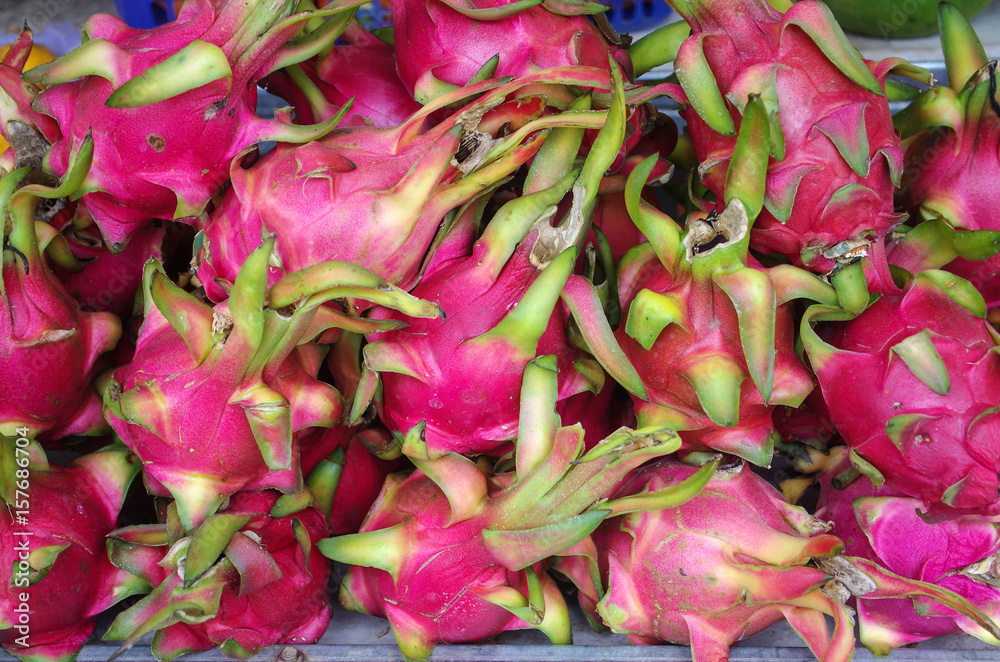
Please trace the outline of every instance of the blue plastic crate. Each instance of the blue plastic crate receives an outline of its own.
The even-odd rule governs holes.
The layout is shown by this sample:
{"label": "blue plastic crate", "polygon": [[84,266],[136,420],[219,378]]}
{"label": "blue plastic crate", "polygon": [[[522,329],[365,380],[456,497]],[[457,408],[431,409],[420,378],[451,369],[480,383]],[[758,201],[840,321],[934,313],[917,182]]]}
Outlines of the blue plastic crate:
{"label": "blue plastic crate", "polygon": [[[610,7],[608,17],[613,27],[620,32],[632,32],[652,29],[663,23],[669,18],[671,11],[664,0],[601,0]],[[115,0],[118,13],[132,27],[148,29],[176,19],[176,5],[181,4],[173,0]],[[391,26],[391,15],[389,7],[389,0],[375,0],[358,7],[357,14],[359,19],[369,30]]]}
{"label": "blue plastic crate", "polygon": [[[622,33],[649,30],[659,26],[669,18],[672,12],[664,0],[600,0],[610,8],[607,16],[615,30]],[[361,6],[357,11],[358,19],[369,29],[391,26],[391,15],[389,7],[389,0],[375,0]]]}
{"label": "blue plastic crate", "polygon": [[115,0],[116,8],[119,16],[125,20],[132,27],[144,29],[149,29],[176,19],[177,15],[174,0]]}
{"label": "blue plastic crate", "polygon": [[672,11],[664,0],[601,0],[603,4],[607,5],[611,8],[607,14],[608,19],[618,33],[627,33],[653,29],[666,22]]}

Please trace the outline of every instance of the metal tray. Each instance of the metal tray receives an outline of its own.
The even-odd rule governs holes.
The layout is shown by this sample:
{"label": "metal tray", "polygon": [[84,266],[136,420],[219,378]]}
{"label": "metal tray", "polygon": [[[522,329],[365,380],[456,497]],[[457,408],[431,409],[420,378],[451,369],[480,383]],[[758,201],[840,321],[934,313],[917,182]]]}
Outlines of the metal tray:
{"label": "metal tray", "polygon": [[[595,633],[590,627],[579,608],[571,600],[570,607],[574,638],[573,646],[552,646],[541,632],[521,631],[505,633],[499,637],[499,643],[486,645],[439,645],[430,657],[430,662],[685,662],[691,660],[690,648],[676,645],[631,646],[623,635]],[[295,647],[278,645],[263,650],[252,660],[261,662],[404,662],[386,620],[348,611],[335,604],[333,618],[325,635],[315,644]],[[944,662],[977,661],[1000,662],[1000,648],[991,646],[971,636],[950,635],[923,642],[913,647],[897,649],[887,658],[887,662]],[[757,662],[768,660],[779,662],[816,662],[816,658],[787,624],[782,622],[735,645],[730,652],[730,662]],[[78,662],[105,662],[117,649],[117,644],[95,640],[79,654]],[[147,644],[138,644],[119,659],[125,662],[153,662],[147,638]],[[228,661],[218,649],[179,657],[179,662]],[[853,659],[858,662],[879,660],[859,644]],[[0,649],[0,662],[18,662],[16,658]],[[103,618],[96,632],[101,634],[107,626]]]}

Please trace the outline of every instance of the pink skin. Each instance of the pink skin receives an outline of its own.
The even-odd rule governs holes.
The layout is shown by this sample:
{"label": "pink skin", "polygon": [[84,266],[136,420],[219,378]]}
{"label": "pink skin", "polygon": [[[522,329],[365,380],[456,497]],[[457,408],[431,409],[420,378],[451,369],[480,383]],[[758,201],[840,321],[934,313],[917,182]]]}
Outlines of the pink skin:
{"label": "pink skin", "polygon": [[95,366],[100,355],[112,349],[120,337],[121,325],[112,314],[81,312],[76,303],[36,253],[28,253],[28,274],[24,262],[10,250],[4,250],[0,296],[0,427],[3,434],[12,436],[14,427],[28,427],[28,436],[45,435],[46,440],[74,434],[87,434],[105,428],[100,412],[100,398],[91,385]]}
{"label": "pink skin", "polygon": [[[542,69],[566,65],[587,65],[609,70],[608,54],[612,54],[627,75],[632,71],[626,50],[611,46],[587,16],[558,16],[541,5],[528,8],[512,16],[486,22],[464,16],[439,0],[405,0],[391,4],[397,67],[401,81],[418,100],[435,89],[437,81],[463,87],[491,57],[500,56],[495,76],[520,76]],[[511,4],[506,0],[495,2],[478,2],[473,4],[495,7]]]}
{"label": "pink skin", "polygon": [[[845,77],[800,28],[788,26],[788,18],[807,9],[796,5],[784,16],[757,0],[742,0],[729,8],[717,7],[718,2],[704,2],[711,10],[700,11],[693,33],[680,52],[692,51],[699,38],[722,95],[733,95],[745,101],[748,92],[759,92],[770,75],[776,76],[777,116],[784,136],[785,156],[780,162],[772,158],[767,168],[765,204],[751,231],[751,247],[764,253],[778,253],[813,271],[823,273],[830,271],[835,262],[822,256],[823,250],[845,240],[865,237],[878,242],[902,220],[893,210],[893,184],[891,173],[902,169],[902,155],[885,98],[865,89]],[[702,179],[705,186],[722,199],[727,169],[737,138],[714,132],[690,105],[681,112],[690,130],[697,157],[705,169]],[[830,138],[817,127],[817,123],[852,143],[860,138],[850,135],[864,125],[868,147],[866,176],[855,172]],[[789,218],[782,223],[771,211],[783,196],[795,195]],[[883,86],[891,64],[866,62]],[[857,184],[867,188],[839,201],[833,195],[844,186]],[[738,131],[741,116],[733,106],[730,111]]]}
{"label": "pink skin", "polygon": [[483,262],[487,247],[480,240],[470,255],[444,262],[412,291],[413,295],[442,305],[446,319],[409,319],[393,311],[376,309],[373,318],[405,320],[408,328],[370,335],[369,340],[391,346],[393,353],[417,358],[411,366],[420,378],[396,372],[382,372],[383,398],[378,414],[390,429],[404,432],[425,420],[428,449],[433,453],[454,452],[476,455],[485,453],[499,455],[509,450],[517,435],[522,381],[526,364],[538,355],[557,354],[559,367],[559,402],[587,389],[587,384],[572,363],[584,355],[570,345],[566,332],[569,319],[561,306],[557,305],[542,336],[532,350],[521,347],[506,338],[493,337],[482,343],[476,339],[497,325],[523,297],[540,272],[529,261],[534,235],[527,237],[495,279]]}
{"label": "pink skin", "polygon": [[[827,580],[823,572],[804,566],[813,557],[831,556],[841,548],[841,541],[826,532],[824,524],[784,501],[776,490],[744,465],[721,470],[697,496],[678,507],[630,514],[603,522],[592,536],[606,596],[598,603],[592,585],[580,591],[584,607],[596,610],[613,631],[625,634],[633,644],[673,643],[690,644],[696,660],[725,660],[731,643],[759,632],[785,617],[796,627],[806,622],[809,610],[830,608],[815,590]],[[668,487],[690,476],[696,469],[673,460],[659,460],[634,471],[620,484],[615,498]],[[813,650],[825,650],[829,642],[826,627],[803,636]],[[852,639],[852,631],[838,633]],[[570,565],[580,566],[579,556]]]}
{"label": "pink skin", "polygon": [[239,60],[249,46],[245,35],[239,35],[248,9],[239,3],[217,0],[188,1],[176,21],[150,30],[135,30],[113,15],[96,15],[85,28],[92,39],[104,38],[122,50],[120,83],[139,75],[198,39],[221,47],[235,67],[232,78],[220,79],[162,101],[136,108],[109,108],[104,104],[116,87],[108,80],[94,74],[49,86],[36,100],[34,107],[57,120],[64,137],[54,144],[47,161],[59,176],[66,171],[72,151],[90,130],[95,140],[95,153],[87,184],[90,190],[82,199],[100,227],[109,248],[115,253],[123,248],[134,231],[154,218],[171,219],[195,216],[227,178],[229,162],[243,150],[274,132],[269,122],[256,117],[257,75],[269,56],[301,27],[297,24],[265,37],[270,48],[257,48],[249,59]]}
{"label": "pink skin", "polygon": [[[140,406],[151,427],[144,427],[120,417],[106,405],[106,417],[117,434],[144,461],[147,486],[160,496],[192,496],[195,507],[193,526],[214,511],[205,507],[218,496],[232,495],[243,489],[277,488],[287,492],[298,489],[300,470],[294,461],[288,469],[271,471],[262,456],[243,407],[239,402],[239,394],[264,384],[286,397],[292,410],[292,432],[304,429],[327,414],[336,419],[340,412],[313,412],[308,399],[319,391],[329,401],[340,400],[331,387],[317,381],[298,351],[268,367],[263,374],[244,373],[252,356],[242,354],[233,337],[198,365],[182,338],[153,305],[144,321],[132,362],[115,370],[113,390],[121,394],[135,393],[140,398],[155,397],[155,405],[147,401]],[[297,458],[297,436],[293,436],[292,458]],[[228,310],[222,303],[215,309],[223,314]],[[218,443],[219,434],[224,435],[226,443]],[[299,396],[305,401],[300,406],[296,400]]]}
{"label": "pink skin", "polygon": [[902,201],[914,218],[942,218],[955,227],[973,230],[1000,230],[994,210],[1000,202],[1000,119],[989,100],[991,86],[995,86],[995,73],[985,66],[972,76],[964,90],[959,87],[960,81],[952,83],[959,95],[955,103],[955,125],[937,127],[920,133],[908,143],[902,187]]}
{"label": "pink skin", "polygon": [[636,428],[636,423],[634,409],[630,394],[611,377],[606,375],[604,385],[597,395],[588,390],[571,396],[557,404],[557,411],[564,426],[580,423],[585,431],[584,443],[587,449],[592,448],[615,431],[622,427]]}
{"label": "pink skin", "polygon": [[388,443],[392,436],[383,429],[373,427],[364,430],[338,425],[331,428],[316,430],[300,440],[300,460],[303,474],[307,476],[319,462],[339,448],[344,450],[344,464],[333,499],[329,527],[329,536],[356,533],[379,493],[386,477],[391,473],[405,469],[409,464],[406,459],[384,460],[373,455],[365,444],[364,437],[375,437],[375,443]]}
{"label": "pink skin", "polygon": [[[361,265],[396,285],[411,286],[425,248],[431,242],[441,219],[436,214],[418,221],[412,234],[397,232],[391,225],[402,210],[384,207],[391,191],[423,157],[443,145],[423,138],[405,147],[395,145],[393,130],[369,127],[352,127],[334,132],[320,140],[300,146],[281,144],[247,169],[234,164],[231,187],[203,227],[206,247],[198,267],[198,276],[211,300],[223,301],[229,294],[215,281],[219,279],[231,286],[245,258],[260,245],[261,232],[277,232],[276,251],[286,274],[325,261],[345,261]],[[413,200],[407,214],[417,218],[421,213],[422,201]],[[274,284],[282,272],[271,266],[269,284]],[[458,171],[449,167],[441,183],[447,183]]]}
{"label": "pink skin", "polygon": [[[231,639],[253,654],[275,644],[314,644],[326,630],[331,615],[327,585],[331,567],[331,562],[314,548],[315,543],[327,535],[321,512],[311,507],[284,518],[273,518],[266,515],[280,495],[274,490],[242,492],[233,496],[224,512],[231,514],[253,514],[252,518],[241,530],[259,535],[261,547],[274,559],[281,576],[241,596],[238,576],[223,588],[218,613],[201,624],[177,623],[164,628],[158,635],[160,650],[206,651]],[[161,547],[158,555],[148,556],[144,571],[153,584],[179,585],[182,579],[171,569],[155,565],[168,548]],[[292,521],[297,519],[307,533],[312,548],[306,558],[294,535]]]}
{"label": "pink skin", "polygon": [[982,261],[976,262],[966,260],[962,258],[957,258],[942,268],[970,281],[983,296],[987,306],[992,308],[1000,305],[1000,254]]}
{"label": "pink skin", "polygon": [[[338,129],[315,141],[300,146],[281,144],[254,163],[232,164],[232,186],[202,226],[205,243],[198,256],[198,277],[212,301],[223,301],[244,260],[259,244],[262,233],[276,233],[275,251],[282,267],[269,268],[270,284],[282,275],[326,261],[342,261],[360,265],[400,288],[410,290],[418,281],[422,263],[445,215],[530,159],[544,141],[532,135],[498,160],[464,178],[451,163],[459,145],[455,114],[449,119],[417,135],[427,116],[417,113],[399,127],[352,126]],[[545,100],[533,99],[523,104],[516,100],[504,103],[485,115],[477,128],[492,135],[506,125],[513,131],[541,111]],[[474,111],[475,102],[465,109]]]}
{"label": "pink skin", "polygon": [[[1000,390],[1000,358],[986,322],[959,306],[938,288],[919,277],[907,284],[901,296],[884,296],[856,318],[823,331],[836,351],[823,358],[810,356],[834,424],[848,445],[884,475],[887,485],[943,513],[997,514],[1000,510],[997,493],[1000,482],[1000,415],[995,411]],[[948,395],[939,395],[915,376],[891,347],[927,328],[930,338],[951,379]],[[895,444],[885,430],[891,418],[912,415],[912,425],[902,426]],[[948,489],[968,476],[960,490],[949,496]]]}
{"label": "pink skin", "polygon": [[510,571],[489,554],[482,542],[483,528],[489,526],[489,510],[483,509],[479,515],[452,524],[452,511],[442,491],[419,470],[406,477],[400,474],[390,476],[362,528],[362,532],[381,530],[403,523],[407,540],[403,564],[395,580],[387,571],[352,565],[341,589],[342,602],[349,598],[352,608],[389,619],[400,645],[415,633],[433,642],[448,643],[469,643],[496,636],[505,631],[533,627],[503,608],[478,596],[477,592],[509,585],[526,596],[528,591],[526,571]]}
{"label": "pink skin", "polygon": [[[648,240],[631,220],[626,207],[624,193],[619,191],[603,194],[599,197],[593,220],[593,224],[603,232],[609,243],[616,264],[629,249]],[[587,240],[594,241],[593,232]]]}
{"label": "pink skin", "polygon": [[[680,371],[692,356],[722,354],[745,366],[745,357],[739,333],[739,324],[735,306],[723,290],[712,282],[697,282],[688,266],[680,265],[676,275],[671,275],[650,251],[648,259],[623,262],[619,277],[619,294],[625,316],[633,300],[642,289],[678,297],[685,303],[688,321],[685,325],[671,324],[660,333],[650,350],[646,350],[621,327],[615,334],[628,358],[638,371],[650,397],[648,403],[633,397],[640,426],[666,420],[679,430],[686,450],[713,449],[746,457],[758,457],[762,448],[768,448],[774,431],[772,417],[773,405],[767,405],[749,375],[741,384],[739,424],[729,428],[716,425],[702,407],[692,384]],[[809,389],[810,377],[794,353],[791,311],[788,305],[778,306],[775,327],[775,376],[771,402],[780,402]],[[763,268],[751,256],[749,265]]]}
{"label": "pink skin", "polygon": [[[954,591],[996,618],[1000,608],[1000,590],[965,575],[960,569],[996,554],[1000,548],[1000,533],[995,522],[969,515],[933,523],[922,521],[917,512],[922,506],[920,501],[886,486],[877,488],[863,475],[841,490],[832,486],[832,478],[850,467],[848,463],[843,462],[824,474],[817,518],[834,523],[832,532],[844,541],[846,554],[870,559],[901,576],[935,584]],[[856,599],[862,639],[871,633],[894,648],[939,636],[975,629],[966,617],[935,604],[909,599],[888,599],[872,600]],[[924,615],[914,611],[917,606],[930,608]]]}
{"label": "pink skin", "polygon": [[267,90],[291,102],[296,111],[296,123],[309,124],[328,119],[353,97],[353,105],[342,121],[341,126],[362,125],[371,122],[374,126],[387,127],[399,125],[421,107],[401,83],[397,74],[393,48],[370,34],[356,23],[352,22],[338,44],[324,57],[307,61],[300,65],[304,72],[329,104],[321,109],[311,108],[308,101],[286,72],[278,72],[268,77]]}
{"label": "pink skin", "polygon": [[[937,126],[919,133],[908,141],[900,198],[913,219],[941,219],[953,227],[968,230],[1000,230],[1000,224],[994,211],[1000,199],[1000,119],[989,100],[990,88],[995,85],[995,71],[986,65],[973,75],[964,89],[957,87],[962,81],[954,81],[955,91],[959,93],[949,117],[949,126]],[[1000,256],[995,255],[981,261],[970,261],[959,257],[941,267],[972,282],[983,295],[989,307],[1000,305]],[[923,256],[896,250],[891,256],[893,262],[913,272],[921,270],[926,265],[910,263]]]}
{"label": "pink skin", "polygon": [[161,224],[144,226],[136,231],[126,248],[119,254],[111,253],[103,243],[98,229],[94,226],[78,229],[70,228],[63,231],[74,257],[82,264],[83,269],[75,274],[53,265],[53,271],[83,311],[104,311],[112,313],[122,320],[127,320],[132,316],[136,294],[141,286],[143,266],[148,259],[155,258],[162,261],[165,230]]}
{"label": "pink skin", "polygon": [[[16,524],[9,516],[0,517],[0,644],[11,654],[39,660],[57,660],[78,653],[95,628],[96,616],[116,602],[115,591],[124,574],[109,562],[105,549],[105,535],[117,526],[118,510],[125,486],[114,486],[106,476],[92,474],[75,464],[64,468],[51,465],[47,469],[33,468],[29,470],[30,513],[27,524]],[[47,575],[27,588],[14,585],[17,578],[12,574],[19,559],[18,547],[25,542],[34,550],[50,546],[69,545],[58,556]],[[22,604],[21,593],[28,593],[29,649],[15,642],[23,634],[14,629],[5,629],[3,623],[17,624],[19,615],[15,610]],[[15,535],[24,531],[33,532],[30,538]]]}

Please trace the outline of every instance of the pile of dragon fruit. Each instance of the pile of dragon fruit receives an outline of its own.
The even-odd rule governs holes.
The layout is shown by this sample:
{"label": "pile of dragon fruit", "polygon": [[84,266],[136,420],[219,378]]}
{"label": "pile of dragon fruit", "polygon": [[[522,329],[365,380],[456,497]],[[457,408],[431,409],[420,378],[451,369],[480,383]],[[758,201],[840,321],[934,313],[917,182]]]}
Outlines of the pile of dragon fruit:
{"label": "pile of dragon fruit", "polygon": [[[817,0],[668,0],[682,20],[636,40],[614,33],[601,5],[583,0],[391,0],[392,28],[367,31],[355,17],[359,0],[187,0],[175,22],[141,31],[108,14],[91,17],[76,51],[25,71],[32,38],[27,28],[0,63],[0,132],[11,146],[0,157],[3,252],[0,310],[0,611],[2,648],[26,662],[72,662],[89,639],[148,646],[158,661],[216,648],[244,660],[275,644],[309,645],[325,634],[339,606],[386,619],[405,659],[426,659],[438,643],[489,642],[505,631],[535,628],[557,644],[573,643],[567,600],[578,601],[593,626],[640,644],[687,644],[698,661],[725,661],[734,642],[786,620],[819,660],[851,660],[857,641],[876,653],[955,632],[1000,645],[1000,332],[1000,108],[995,69],[966,19],[948,3],[939,8],[948,84],[900,58],[865,61]],[[271,119],[257,116],[259,86],[287,103]],[[658,108],[677,107],[682,127]]]}

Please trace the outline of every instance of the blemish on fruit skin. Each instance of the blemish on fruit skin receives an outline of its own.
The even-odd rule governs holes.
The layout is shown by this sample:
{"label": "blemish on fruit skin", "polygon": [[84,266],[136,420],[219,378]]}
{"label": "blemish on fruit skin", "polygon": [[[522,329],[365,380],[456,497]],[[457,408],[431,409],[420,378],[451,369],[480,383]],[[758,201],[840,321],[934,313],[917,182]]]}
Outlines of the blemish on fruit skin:
{"label": "blemish on fruit skin", "polygon": [[165,148],[165,140],[162,136],[155,134],[149,134],[147,137],[147,143],[158,153],[162,152]]}

